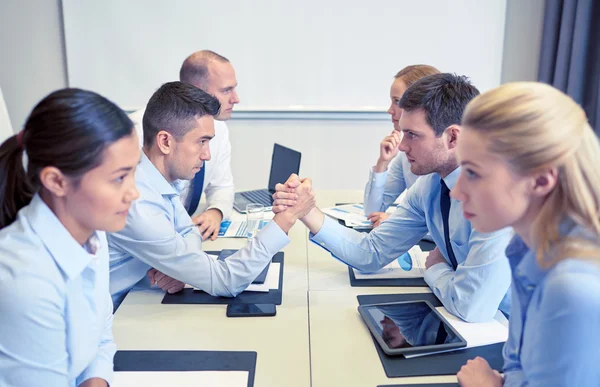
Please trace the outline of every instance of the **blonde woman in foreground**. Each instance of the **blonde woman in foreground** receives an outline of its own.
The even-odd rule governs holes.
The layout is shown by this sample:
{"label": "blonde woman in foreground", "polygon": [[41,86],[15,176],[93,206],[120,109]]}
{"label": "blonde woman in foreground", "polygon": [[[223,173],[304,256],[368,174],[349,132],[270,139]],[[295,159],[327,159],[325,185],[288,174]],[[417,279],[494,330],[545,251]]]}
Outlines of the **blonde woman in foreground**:
{"label": "blonde woman in foreground", "polygon": [[491,232],[512,225],[516,234],[506,250],[513,277],[509,337],[504,348],[504,378],[481,358],[470,360],[456,375],[461,386],[600,386],[600,239],[600,146],[583,110],[568,96],[548,85],[536,83],[515,83],[504,85],[477,97],[466,108],[457,153],[462,171],[451,195],[462,202],[464,214],[478,232]]}

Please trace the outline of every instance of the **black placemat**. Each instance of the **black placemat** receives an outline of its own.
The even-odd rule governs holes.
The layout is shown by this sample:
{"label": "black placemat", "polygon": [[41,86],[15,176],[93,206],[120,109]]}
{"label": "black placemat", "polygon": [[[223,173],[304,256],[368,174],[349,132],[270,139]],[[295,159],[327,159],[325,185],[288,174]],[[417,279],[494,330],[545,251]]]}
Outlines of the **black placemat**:
{"label": "black placemat", "polygon": [[255,372],[257,357],[257,353],[248,351],[127,351],[117,351],[114,358],[114,371],[136,371],[151,372],[156,371],[160,372],[171,371],[248,371],[248,387],[254,387]]}
{"label": "black placemat", "polygon": [[186,288],[182,291],[174,294],[170,294],[166,293],[161,304],[238,304],[267,303],[281,305],[282,301],[283,288],[284,252],[278,252],[272,259],[272,263],[280,263],[279,284],[279,288],[269,290],[269,292],[243,292],[232,298],[226,297],[215,297],[203,291]]}
{"label": "black placemat", "polygon": [[[499,343],[478,347],[414,358],[406,358],[402,356],[389,356],[385,354],[377,342],[372,339],[377,351],[386,374],[389,378],[396,377],[446,375],[456,374],[468,360],[480,356],[487,360],[491,367],[501,372],[503,364],[502,350],[505,343]],[[429,301],[434,307],[443,306],[436,296],[430,293],[413,293],[407,294],[361,295],[356,296],[360,305],[376,304],[392,302],[424,300]]]}

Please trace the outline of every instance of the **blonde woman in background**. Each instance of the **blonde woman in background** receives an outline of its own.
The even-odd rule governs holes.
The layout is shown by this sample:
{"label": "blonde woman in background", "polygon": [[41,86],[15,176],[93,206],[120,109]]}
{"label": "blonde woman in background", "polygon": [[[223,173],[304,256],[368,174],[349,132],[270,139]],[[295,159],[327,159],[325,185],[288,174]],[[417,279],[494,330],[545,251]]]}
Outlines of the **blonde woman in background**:
{"label": "blonde woman in background", "polygon": [[399,102],[407,88],[420,79],[427,76],[440,73],[441,72],[432,66],[419,64],[405,67],[397,73],[390,89],[390,95],[391,103],[387,113],[391,115],[394,128],[391,134],[385,137],[380,144],[380,155],[374,167],[371,169],[369,179],[365,188],[364,199],[364,208],[365,214],[376,227],[389,216],[385,212],[401,193],[412,186],[418,177],[410,171],[410,165],[404,153],[399,151],[399,146],[401,139],[401,130],[398,123],[403,110],[399,106]]}
{"label": "blonde woman in background", "polygon": [[462,202],[464,214],[478,232],[491,232],[509,226],[513,227],[516,234],[506,251],[513,275],[509,338],[504,348],[504,377],[490,368],[483,358],[475,358],[464,365],[457,376],[461,386],[600,386],[600,215],[600,145],[582,108],[566,95],[548,85],[536,83],[515,83],[501,86],[474,99],[465,110],[462,131],[456,152],[463,171],[451,195]]}

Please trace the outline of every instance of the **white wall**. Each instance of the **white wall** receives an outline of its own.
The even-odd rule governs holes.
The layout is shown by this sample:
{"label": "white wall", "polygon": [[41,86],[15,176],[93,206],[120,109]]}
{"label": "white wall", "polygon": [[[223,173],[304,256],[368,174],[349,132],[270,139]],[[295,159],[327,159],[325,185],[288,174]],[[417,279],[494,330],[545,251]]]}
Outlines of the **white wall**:
{"label": "white wall", "polygon": [[[96,1],[62,0],[69,81],[71,85],[97,91],[126,109],[141,109],[158,85],[175,78],[183,59],[198,47],[206,47],[225,54],[236,67],[240,94],[245,97],[237,110],[261,111],[288,110],[384,111],[387,99],[381,88],[399,68],[416,63],[426,63],[441,69],[469,75],[482,91],[497,87],[501,82],[506,0],[392,0],[367,1],[361,0],[305,0],[298,2],[267,0],[216,2],[212,0],[180,0],[169,2],[162,0],[108,0]],[[226,15],[227,23],[220,17],[197,18],[208,11],[215,15]],[[418,30],[418,38],[402,39],[402,46],[398,45],[399,37],[411,36]],[[462,21],[448,28],[448,20]]]}
{"label": "white wall", "polygon": [[288,120],[230,120],[228,123],[233,150],[244,149],[244,152],[232,152],[232,166],[236,187],[242,189],[265,188],[268,182],[271,155],[274,142],[290,147],[302,153],[300,174],[312,178],[316,189],[362,189],[367,180],[370,165],[375,163],[377,159],[380,139],[393,129],[390,121],[361,121],[355,120],[333,121],[311,120],[306,121]]}
{"label": "white wall", "polygon": [[37,102],[50,92],[67,86],[66,69],[62,33],[62,19],[60,13],[60,0],[0,0],[0,86],[3,91],[14,131],[20,130],[31,110]]}
{"label": "white wall", "polygon": [[[362,189],[366,181],[369,167],[376,161],[379,141],[392,127],[390,121],[262,120],[232,119],[229,124],[233,149],[232,165],[236,186],[243,189],[266,186],[273,141],[302,151],[301,174],[313,178],[315,186],[322,189]],[[14,129],[21,127],[27,115],[36,102],[53,89],[66,86],[66,71],[59,0],[1,0],[0,5],[0,85],[3,89]],[[543,11],[545,0],[508,0],[502,78],[504,82],[518,80],[536,80],[538,64]],[[381,85],[382,93],[387,94],[389,85]]]}

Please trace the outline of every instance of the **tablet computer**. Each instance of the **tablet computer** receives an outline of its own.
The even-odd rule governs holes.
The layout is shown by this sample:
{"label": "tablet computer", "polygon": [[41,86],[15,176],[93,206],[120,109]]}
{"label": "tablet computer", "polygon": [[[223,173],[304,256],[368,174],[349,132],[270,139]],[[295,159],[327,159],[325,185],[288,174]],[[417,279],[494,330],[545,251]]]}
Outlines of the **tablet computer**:
{"label": "tablet computer", "polygon": [[414,354],[461,348],[467,345],[466,341],[428,301],[407,301],[401,302],[376,304],[372,305],[362,305],[358,307],[358,311],[375,339],[387,355],[393,355]]}

